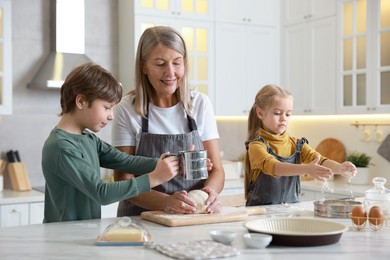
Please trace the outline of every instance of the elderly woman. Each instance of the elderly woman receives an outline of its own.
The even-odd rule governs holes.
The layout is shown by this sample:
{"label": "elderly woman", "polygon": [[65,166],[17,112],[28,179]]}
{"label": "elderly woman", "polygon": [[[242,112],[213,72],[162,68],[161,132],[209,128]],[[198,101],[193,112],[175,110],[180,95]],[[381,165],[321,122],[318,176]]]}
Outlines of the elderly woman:
{"label": "elderly woman", "polygon": [[[191,149],[200,150],[207,150],[208,156],[213,165],[206,180],[184,180],[177,176],[170,181],[153,189],[151,192],[120,202],[118,209],[118,216],[138,215],[144,210],[164,210],[170,213],[181,214],[188,214],[196,212],[196,203],[187,196],[187,191],[200,189],[209,194],[207,212],[211,213],[220,211],[221,205],[218,195],[224,187],[224,173],[220,157],[219,142],[219,136],[212,106],[207,96],[203,94],[190,89],[187,80],[188,68],[187,64],[188,56],[184,40],[180,34],[170,27],[162,26],[157,26],[145,30],[139,41],[136,57],[135,72],[135,89],[125,96],[115,109],[113,125],[112,144],[120,150],[130,154],[151,157],[158,157],[163,153],[168,151],[172,153]],[[115,171],[114,176],[116,181],[132,178],[132,174]]]}

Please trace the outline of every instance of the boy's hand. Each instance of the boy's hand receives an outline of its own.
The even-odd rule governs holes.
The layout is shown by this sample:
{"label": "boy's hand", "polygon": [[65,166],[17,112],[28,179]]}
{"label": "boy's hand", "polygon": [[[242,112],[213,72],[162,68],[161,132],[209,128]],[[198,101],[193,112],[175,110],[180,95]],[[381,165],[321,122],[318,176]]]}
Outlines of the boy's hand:
{"label": "boy's hand", "polygon": [[153,187],[157,186],[163,183],[168,181],[174,177],[178,174],[179,167],[178,158],[175,156],[169,156],[170,154],[169,152],[161,155],[157,163],[156,167],[149,175],[150,186]]}

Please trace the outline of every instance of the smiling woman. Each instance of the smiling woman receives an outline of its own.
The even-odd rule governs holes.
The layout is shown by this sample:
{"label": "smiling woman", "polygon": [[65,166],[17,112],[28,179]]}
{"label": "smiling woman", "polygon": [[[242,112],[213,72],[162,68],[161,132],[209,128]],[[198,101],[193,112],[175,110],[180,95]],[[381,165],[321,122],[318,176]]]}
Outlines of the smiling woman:
{"label": "smiling woman", "polygon": [[[155,188],[152,192],[121,202],[118,209],[118,216],[138,215],[146,210],[165,210],[169,208],[169,212],[179,214],[196,212],[196,206],[184,191],[188,191],[200,189],[208,194],[208,203],[207,211],[211,213],[220,211],[221,206],[218,202],[218,195],[224,186],[224,173],[221,161],[218,140],[219,136],[212,106],[207,96],[191,89],[188,83],[189,70],[188,65],[189,56],[186,44],[182,36],[173,28],[165,26],[157,26],[146,29],[140,38],[136,56],[135,73],[135,89],[122,99],[115,110],[112,138],[112,144],[125,153],[153,157],[158,157],[166,151],[173,153],[190,150],[207,150],[207,155],[214,166],[205,180],[184,180],[178,176],[172,180]],[[132,173],[116,171],[114,175],[116,181],[132,178]]]}

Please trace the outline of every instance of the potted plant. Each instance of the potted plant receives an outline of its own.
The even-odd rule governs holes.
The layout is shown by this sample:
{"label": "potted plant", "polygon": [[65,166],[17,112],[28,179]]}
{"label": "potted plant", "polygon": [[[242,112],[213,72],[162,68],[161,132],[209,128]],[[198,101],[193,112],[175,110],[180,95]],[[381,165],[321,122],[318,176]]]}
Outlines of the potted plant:
{"label": "potted plant", "polygon": [[365,153],[356,152],[352,152],[347,155],[346,160],[347,161],[349,161],[354,164],[357,168],[357,172],[356,176],[352,179],[352,183],[357,184],[368,184],[369,178],[369,165],[374,165],[371,163],[372,157],[368,155]]}

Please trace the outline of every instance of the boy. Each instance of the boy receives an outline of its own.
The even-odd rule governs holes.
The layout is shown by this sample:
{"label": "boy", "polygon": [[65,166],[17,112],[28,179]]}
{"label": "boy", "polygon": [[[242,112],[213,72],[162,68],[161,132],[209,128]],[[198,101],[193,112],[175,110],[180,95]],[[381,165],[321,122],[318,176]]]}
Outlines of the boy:
{"label": "boy", "polygon": [[[113,119],[113,108],[122,98],[122,89],[120,84],[111,73],[100,66],[92,63],[87,63],[75,68],[67,77],[61,88],[61,120],[51,132],[44,145],[42,153],[42,169],[46,181],[45,192],[45,198],[44,223],[66,221],[92,219],[101,217],[101,206],[132,197],[144,192],[149,192],[151,188],[169,180],[178,173],[178,162],[176,156],[171,156],[164,158],[166,154],[161,155],[160,159],[137,156],[130,156],[105,143],[88,130],[98,132]],[[141,176],[125,181],[110,183],[104,183],[100,176],[100,167],[115,169],[126,172],[134,172]]]}

